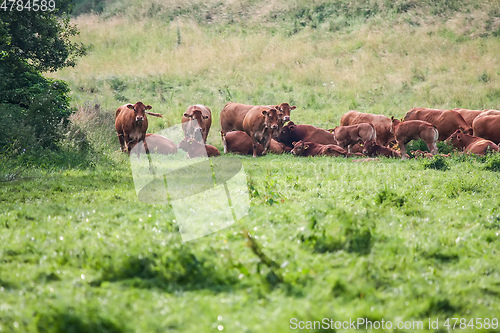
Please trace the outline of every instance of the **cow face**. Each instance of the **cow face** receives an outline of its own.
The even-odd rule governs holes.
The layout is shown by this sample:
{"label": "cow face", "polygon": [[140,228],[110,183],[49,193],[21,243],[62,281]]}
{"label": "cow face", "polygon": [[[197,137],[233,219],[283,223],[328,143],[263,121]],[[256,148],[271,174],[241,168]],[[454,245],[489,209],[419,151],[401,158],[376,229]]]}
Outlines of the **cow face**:
{"label": "cow face", "polygon": [[290,121],[290,111],[296,109],[296,106],[291,106],[287,103],[283,103],[279,105],[278,105],[275,107],[278,111],[278,115],[280,119],[281,119],[283,123]]}
{"label": "cow face", "polygon": [[142,102],[138,102],[134,105],[130,104],[126,104],[128,108],[134,111],[135,117],[135,122],[139,124],[143,122],[146,117],[146,110],[149,110],[153,108],[149,105],[145,106]]}
{"label": "cow face", "polygon": [[401,122],[401,121],[397,119],[392,116],[391,117],[391,122],[392,122],[391,126],[390,133],[394,134],[396,129],[399,125]]}
{"label": "cow face", "polygon": [[193,111],[184,113],[183,126],[184,132],[187,137],[198,139],[196,140],[201,141],[203,137],[203,133],[202,122],[208,118],[208,116],[203,116],[202,111],[198,110]]}
{"label": "cow face", "polygon": [[264,127],[270,129],[274,131],[278,129],[278,113],[276,109],[272,108],[272,109],[262,111],[262,115],[264,116]]}
{"label": "cow face", "polygon": [[302,141],[298,141],[300,142],[293,142],[293,145],[294,147],[291,151],[292,154],[299,156],[304,155],[306,150],[309,149],[309,145],[307,145]]}
{"label": "cow face", "polygon": [[459,129],[452,134],[452,135],[446,139],[446,142],[451,143],[453,146],[458,148],[462,146],[463,135],[464,135],[462,131]]}
{"label": "cow face", "polygon": [[375,141],[372,140],[368,140],[364,142],[363,147],[363,154],[369,156],[371,153],[372,148],[375,144]]}
{"label": "cow face", "polygon": [[187,152],[189,152],[191,151],[199,146],[199,142],[191,138],[186,137],[178,144],[178,148],[183,150]]}
{"label": "cow face", "polygon": [[295,125],[293,122],[289,122],[286,126],[283,126],[278,134],[277,141],[281,142],[288,146],[292,145],[294,135],[293,134],[295,129]]}

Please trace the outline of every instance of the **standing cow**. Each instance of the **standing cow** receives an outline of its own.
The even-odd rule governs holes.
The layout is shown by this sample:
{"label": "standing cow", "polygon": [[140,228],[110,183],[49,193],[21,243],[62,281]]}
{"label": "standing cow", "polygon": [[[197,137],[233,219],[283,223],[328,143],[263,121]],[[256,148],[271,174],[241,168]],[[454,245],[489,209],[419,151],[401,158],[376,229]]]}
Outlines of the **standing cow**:
{"label": "standing cow", "polygon": [[392,117],[392,125],[391,130],[394,134],[397,142],[401,150],[401,155],[402,159],[407,159],[406,150],[406,144],[413,140],[422,139],[426,144],[432,155],[437,154],[437,147],[436,142],[439,137],[439,133],[436,127],[430,123],[423,121],[417,120],[401,121]]}
{"label": "standing cow", "polygon": [[372,114],[368,113],[363,113],[353,110],[346,112],[341,118],[340,123],[341,126],[346,126],[364,123],[368,123],[372,125],[375,129],[376,133],[376,142],[383,146],[387,146],[391,143],[395,141],[394,136],[391,131],[391,119],[383,115]]}
{"label": "standing cow", "polygon": [[276,109],[263,106],[255,106],[247,113],[243,121],[243,130],[252,138],[253,157],[258,157],[258,142],[263,146],[264,150],[261,154],[265,155],[269,148],[271,138],[275,136],[278,129],[278,113]]}
{"label": "standing cow", "polygon": [[472,127],[468,125],[460,113],[456,111],[439,109],[417,108],[412,108],[404,117],[404,121],[413,120],[419,120],[428,122],[435,126],[439,133],[438,141],[443,141],[445,140],[458,129],[462,130],[465,133],[472,135]]}
{"label": "standing cow", "polygon": [[121,148],[121,151],[126,152],[129,154],[133,147],[140,141],[144,141],[144,147],[147,154],[149,154],[149,150],[145,141],[145,137],[148,126],[147,114],[158,117],[162,117],[162,115],[158,113],[146,112],[152,108],[150,105],[145,105],[140,101],[133,105],[131,104],[122,105],[116,110],[115,117],[115,128],[117,132]]}
{"label": "standing cow", "polygon": [[210,129],[212,120],[211,115],[211,110],[207,107],[203,105],[197,104],[199,105],[193,105],[188,107],[182,118],[182,126],[184,133],[186,137],[195,138],[200,138],[205,144]]}
{"label": "standing cow", "polygon": [[347,148],[348,152],[352,154],[352,147],[360,141],[364,142],[370,140],[376,140],[376,131],[373,125],[369,123],[364,123],[360,124],[346,126],[340,126],[336,127],[331,131],[337,141],[339,146],[345,149]]}

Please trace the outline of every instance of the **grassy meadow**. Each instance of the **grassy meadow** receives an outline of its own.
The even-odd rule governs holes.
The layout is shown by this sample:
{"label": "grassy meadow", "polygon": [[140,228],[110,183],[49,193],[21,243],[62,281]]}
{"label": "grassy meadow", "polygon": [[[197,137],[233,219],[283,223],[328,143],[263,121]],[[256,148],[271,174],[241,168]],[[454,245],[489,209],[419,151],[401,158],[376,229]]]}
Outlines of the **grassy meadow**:
{"label": "grassy meadow", "polygon": [[[388,159],[363,163],[341,158],[299,158],[289,155],[270,155],[259,158],[228,156],[242,161],[247,177],[250,200],[250,213],[233,226],[184,244],[171,205],[144,204],[137,198],[128,157],[121,155],[114,127],[114,111],[122,104],[142,101],[164,115],[163,119],[149,117],[149,132],[156,132],[179,123],[184,110],[191,104],[204,104],[212,110],[213,120],[208,142],[221,149],[219,112],[228,101],[256,104],[290,103],[297,106],[291,120],[330,129],[338,124],[342,114],[351,109],[401,117],[414,106],[442,108],[500,109],[500,7],[498,1],[368,1],[266,1],[128,0],[119,3],[108,1],[102,12],[82,14],[72,19],[82,33],[76,39],[90,46],[88,54],[76,66],[49,75],[69,82],[74,111],[58,153],[44,152],[38,156],[1,157],[0,181],[0,332],[293,332],[291,321],[353,320],[392,321],[392,328],[359,331],[415,332],[426,330],[447,332],[446,318],[481,319],[482,326],[465,325],[460,332],[499,332],[490,322],[500,318],[500,156],[475,157],[456,154],[447,159],[401,161]],[[423,328],[396,328],[400,322],[422,322]],[[317,327],[302,331],[321,332],[327,329]],[[429,323],[438,320],[438,328],[429,329]]]}

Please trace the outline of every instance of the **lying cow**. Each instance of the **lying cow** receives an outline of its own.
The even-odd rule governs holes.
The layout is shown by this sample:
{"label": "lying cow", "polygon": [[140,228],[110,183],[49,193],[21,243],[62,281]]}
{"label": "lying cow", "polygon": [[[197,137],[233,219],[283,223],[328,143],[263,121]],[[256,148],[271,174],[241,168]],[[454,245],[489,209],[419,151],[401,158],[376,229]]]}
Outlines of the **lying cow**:
{"label": "lying cow", "polygon": [[346,126],[340,126],[336,127],[331,131],[339,146],[345,149],[347,148],[348,152],[351,153],[353,146],[360,142],[364,142],[368,140],[376,140],[376,132],[374,126],[368,123],[363,123],[361,124],[352,125]]}
{"label": "lying cow", "polygon": [[349,154],[344,149],[336,145],[332,144],[325,145],[313,142],[306,142],[302,141],[294,142],[294,147],[291,152],[293,154],[296,156],[341,156],[345,157]]}
{"label": "lying cow", "polygon": [[413,108],[404,116],[404,121],[415,120],[425,121],[435,126],[439,133],[438,141],[443,141],[445,140],[458,129],[460,129],[465,132],[472,135],[472,127],[467,123],[459,112],[451,110],[421,108],[420,108]]}
{"label": "lying cow", "polygon": [[297,125],[292,122],[290,122],[281,129],[278,135],[277,140],[285,145],[289,147],[293,147],[293,142],[303,141],[306,142],[313,142],[321,144],[333,144],[337,145],[334,135],[328,131],[311,125]]}
{"label": "lying cow", "polygon": [[391,158],[400,158],[401,154],[397,151],[393,149],[377,144],[376,141],[372,140],[368,140],[364,142],[363,147],[363,154],[370,157],[374,157],[383,156]]}
{"label": "lying cow", "polygon": [[115,113],[115,128],[117,132],[122,152],[126,152],[129,154],[133,147],[140,141],[144,141],[145,152],[149,154],[149,150],[145,141],[145,137],[148,126],[148,122],[146,114],[149,114],[156,117],[163,117],[158,113],[147,112],[152,108],[150,105],[145,105],[140,101],[133,105],[129,104],[123,105],[118,108]]}
{"label": "lying cow", "polygon": [[413,140],[422,139],[426,144],[432,155],[437,154],[437,147],[436,142],[439,137],[439,133],[436,127],[430,123],[423,121],[417,120],[401,121],[392,117],[392,126],[391,130],[394,134],[397,142],[401,150],[401,159],[407,159],[406,150],[406,144]]}
{"label": "lying cow", "polygon": [[186,137],[195,138],[201,139],[203,143],[205,143],[210,129],[212,120],[211,115],[211,110],[207,107],[203,105],[197,104],[199,105],[193,105],[188,107],[182,118],[182,126],[184,133]]}
{"label": "lying cow", "polygon": [[[243,121],[246,115],[255,105],[250,105],[238,103],[230,102],[225,105],[220,114],[221,130],[226,133],[237,130],[244,131],[243,126]],[[291,106],[287,103],[282,103],[278,105],[268,105],[265,107],[277,109],[278,115],[278,125],[280,129],[286,122],[290,120],[290,111],[296,109],[296,106]]]}
{"label": "lying cow", "polygon": [[202,143],[192,138],[185,137],[179,144],[178,147],[183,150],[187,152],[189,158],[202,157],[208,157],[219,156],[220,154],[219,150],[214,146]]}
{"label": "lying cow", "polygon": [[269,148],[271,138],[275,136],[278,129],[278,113],[276,109],[263,106],[255,106],[247,113],[243,121],[243,130],[252,138],[253,157],[258,157],[258,144],[262,145],[264,149],[262,155],[266,154]]}
{"label": "lying cow", "polygon": [[[148,148],[151,153],[161,154],[165,155],[177,153],[177,147],[175,143],[171,140],[163,136],[158,134],[149,133],[145,135]],[[139,149],[139,154],[144,154],[145,150],[142,146]]]}
{"label": "lying cow", "polygon": [[476,118],[473,123],[473,135],[479,137],[492,141],[496,144],[500,144],[500,115],[498,115],[494,112],[488,111],[483,113]]}
{"label": "lying cow", "polygon": [[471,153],[477,155],[484,155],[490,152],[498,152],[499,148],[494,142],[475,136],[463,133],[459,130],[458,130],[452,134],[447,141],[452,142],[453,146],[466,153]]}
{"label": "lying cow", "polygon": [[[253,150],[252,139],[246,132],[240,131],[232,131],[228,133],[221,132],[221,136],[228,153],[235,153],[245,155],[253,155]],[[276,154],[281,154],[284,152],[289,152],[291,149],[288,148],[283,144],[271,138],[271,140],[269,148],[269,152]],[[263,146],[260,144],[258,144],[258,148],[257,155],[261,156],[264,150]]]}
{"label": "lying cow", "polygon": [[396,142],[394,136],[391,132],[391,119],[383,115],[379,115],[367,113],[363,113],[353,110],[346,112],[341,118],[340,123],[341,126],[347,126],[359,124],[364,123],[368,123],[372,125],[375,129],[376,133],[376,140],[377,144],[384,146],[389,146],[392,142]]}

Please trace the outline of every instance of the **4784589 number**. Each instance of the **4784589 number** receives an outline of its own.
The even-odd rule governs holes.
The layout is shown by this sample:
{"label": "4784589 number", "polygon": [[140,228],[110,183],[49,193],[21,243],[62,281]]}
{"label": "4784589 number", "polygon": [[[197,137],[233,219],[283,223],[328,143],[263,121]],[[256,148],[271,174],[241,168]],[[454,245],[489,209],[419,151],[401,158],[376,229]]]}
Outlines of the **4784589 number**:
{"label": "4784589 number", "polygon": [[41,11],[55,11],[55,0],[25,0],[27,1],[19,0],[3,0],[3,1],[0,7],[0,11],[36,11],[34,12]]}

